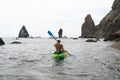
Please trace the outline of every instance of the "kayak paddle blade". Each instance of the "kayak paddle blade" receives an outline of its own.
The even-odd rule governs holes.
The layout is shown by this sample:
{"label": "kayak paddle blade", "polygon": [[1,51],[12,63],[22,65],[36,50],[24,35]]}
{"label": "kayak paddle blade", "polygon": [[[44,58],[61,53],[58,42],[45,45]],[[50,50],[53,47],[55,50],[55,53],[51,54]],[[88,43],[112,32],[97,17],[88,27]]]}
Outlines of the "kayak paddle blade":
{"label": "kayak paddle blade", "polygon": [[53,33],[52,35],[51,31],[48,31],[48,34],[53,37]]}
{"label": "kayak paddle blade", "polygon": [[48,34],[52,37],[57,41],[55,37],[53,36],[52,32],[48,30]]}

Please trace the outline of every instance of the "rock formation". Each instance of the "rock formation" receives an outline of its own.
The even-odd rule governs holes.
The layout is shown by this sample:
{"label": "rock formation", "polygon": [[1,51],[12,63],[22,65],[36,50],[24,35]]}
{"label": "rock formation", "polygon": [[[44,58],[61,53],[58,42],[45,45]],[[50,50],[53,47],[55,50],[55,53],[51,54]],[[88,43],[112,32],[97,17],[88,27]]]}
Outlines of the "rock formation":
{"label": "rock formation", "polygon": [[2,39],[1,37],[0,39],[0,46],[5,44],[3,40]]}
{"label": "rock formation", "polygon": [[[112,7],[112,10],[103,18],[98,26],[100,32],[101,30],[102,34],[99,34],[100,36],[105,37],[105,41],[108,40],[114,40],[114,37],[116,40],[117,35],[119,38],[119,35],[115,33],[119,30],[120,30],[120,0],[115,0]],[[112,39],[110,39],[111,36]]]}
{"label": "rock formation", "polygon": [[97,41],[92,39],[88,39],[88,40],[85,41],[87,42],[97,42]]}
{"label": "rock formation", "polygon": [[89,14],[85,17],[85,21],[82,25],[82,33],[81,37],[84,38],[91,38],[96,37],[96,34],[95,34],[97,30],[97,26],[96,28],[93,20],[90,14]]}
{"label": "rock formation", "polygon": [[61,29],[59,29],[58,33],[58,37],[61,38],[62,38],[62,36],[63,30]]}
{"label": "rock formation", "polygon": [[23,42],[16,41],[14,41],[10,44],[21,44]]}
{"label": "rock formation", "polygon": [[25,38],[29,37],[29,34],[25,27],[26,26],[23,26],[20,31],[18,37],[19,38]]}

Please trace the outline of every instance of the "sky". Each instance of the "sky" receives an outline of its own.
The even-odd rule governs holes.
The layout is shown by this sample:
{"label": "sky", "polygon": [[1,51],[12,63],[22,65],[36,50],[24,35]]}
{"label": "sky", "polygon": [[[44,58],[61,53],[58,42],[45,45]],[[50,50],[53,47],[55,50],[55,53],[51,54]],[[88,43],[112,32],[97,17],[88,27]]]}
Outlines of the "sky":
{"label": "sky", "polygon": [[77,37],[81,35],[81,27],[84,22],[84,18],[88,15],[86,14],[91,14],[92,17],[95,23],[95,25],[99,24],[100,20],[110,11],[114,0],[0,0],[0,37],[17,37],[19,33],[19,32],[23,25],[25,26],[30,35],[31,36],[35,37],[38,36],[45,37],[49,37],[49,35],[47,33],[48,29],[49,30],[56,36],[58,35],[58,31],[61,27],[63,30],[63,36],[72,37]]}

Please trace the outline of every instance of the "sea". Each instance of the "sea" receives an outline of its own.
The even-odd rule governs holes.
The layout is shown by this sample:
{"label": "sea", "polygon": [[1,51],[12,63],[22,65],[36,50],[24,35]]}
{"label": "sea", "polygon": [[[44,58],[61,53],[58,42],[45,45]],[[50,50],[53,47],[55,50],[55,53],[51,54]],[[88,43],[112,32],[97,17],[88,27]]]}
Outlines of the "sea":
{"label": "sea", "polygon": [[[86,42],[87,39],[82,38],[76,39],[60,39],[64,47],[64,49],[68,51],[70,55],[66,55],[68,56],[63,60],[59,62],[57,62],[53,59],[51,58],[51,54],[55,51],[54,44],[57,42],[53,39],[45,38],[35,38],[31,39],[27,38],[22,38],[18,39],[14,38],[3,38],[3,39],[6,44],[2,46],[0,46],[0,80],[120,80],[120,50],[112,47],[110,46],[116,43],[114,42],[109,42],[111,41],[105,42],[104,43],[103,39],[100,39],[100,41],[94,42]],[[15,41],[20,42],[22,43],[20,44],[10,44]]]}

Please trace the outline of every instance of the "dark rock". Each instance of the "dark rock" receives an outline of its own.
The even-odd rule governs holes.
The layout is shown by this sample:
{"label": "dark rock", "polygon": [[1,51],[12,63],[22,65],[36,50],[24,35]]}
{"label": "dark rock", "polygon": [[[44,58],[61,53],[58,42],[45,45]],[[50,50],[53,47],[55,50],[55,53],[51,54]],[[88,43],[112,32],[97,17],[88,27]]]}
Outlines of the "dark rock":
{"label": "dark rock", "polygon": [[120,0],[115,0],[112,7],[113,10],[120,9]]}
{"label": "dark rock", "polygon": [[87,42],[97,42],[97,41],[92,39],[88,39],[88,40],[85,41]]}
{"label": "dark rock", "polygon": [[26,26],[23,26],[20,31],[18,37],[19,38],[25,38],[29,37],[29,34],[25,27]]}
{"label": "dark rock", "polygon": [[63,29],[62,31],[61,27],[58,32],[58,37],[61,38],[62,38]]}
{"label": "dark rock", "polygon": [[118,38],[120,38],[120,35],[118,34],[112,34],[107,36],[106,36],[104,40],[105,41],[112,41]]}
{"label": "dark rock", "polygon": [[118,34],[120,35],[120,29],[115,33]]}
{"label": "dark rock", "polygon": [[95,38],[96,36],[96,34],[95,34],[97,30],[97,26],[96,28],[93,20],[90,14],[89,14],[85,17],[85,21],[82,25],[82,33],[81,37],[84,38]]}
{"label": "dark rock", "polygon": [[21,44],[21,42],[15,41],[10,44]]}
{"label": "dark rock", "polygon": [[5,44],[3,40],[2,39],[1,37],[0,39],[0,46]]}
{"label": "dark rock", "polygon": [[100,30],[97,30],[102,32],[102,34],[99,34],[100,36],[105,37],[105,41],[110,40],[112,40],[118,36],[116,33],[120,28],[120,0],[115,0],[112,6],[112,10],[101,20],[98,26],[98,29]]}
{"label": "dark rock", "polygon": [[73,40],[77,40],[79,38],[73,38]]}

